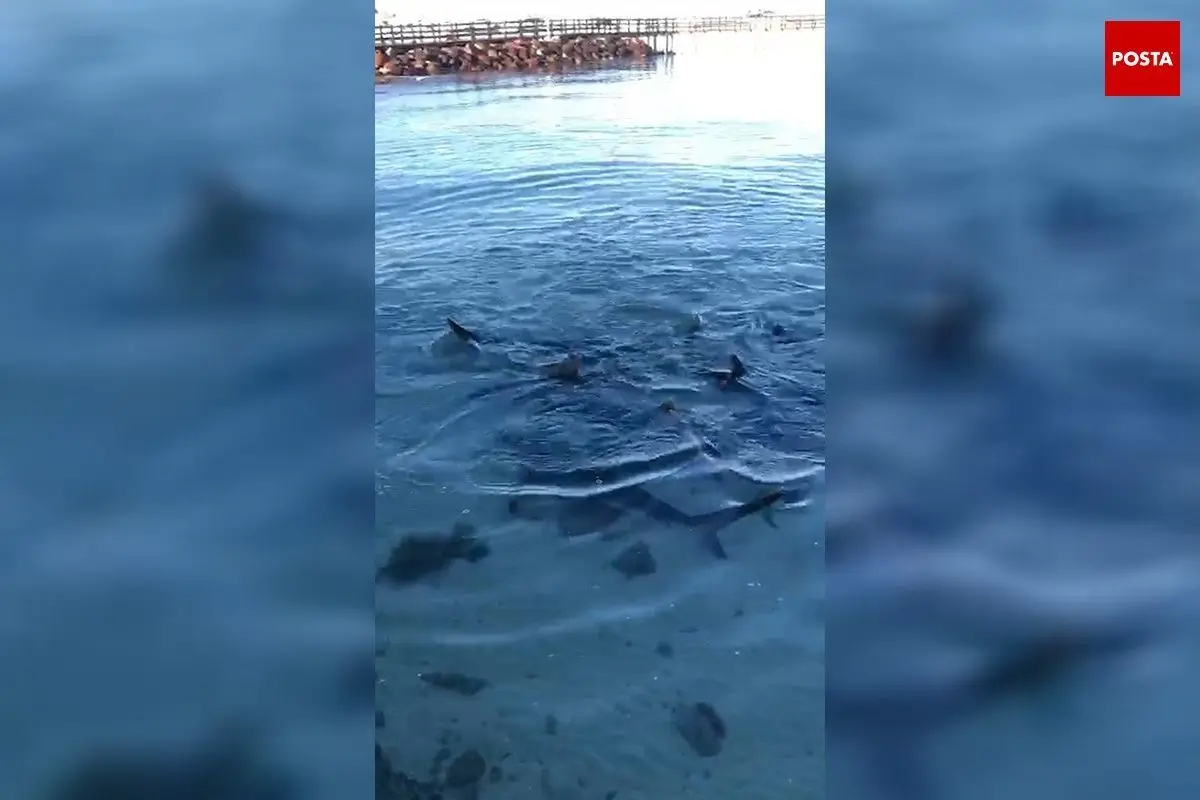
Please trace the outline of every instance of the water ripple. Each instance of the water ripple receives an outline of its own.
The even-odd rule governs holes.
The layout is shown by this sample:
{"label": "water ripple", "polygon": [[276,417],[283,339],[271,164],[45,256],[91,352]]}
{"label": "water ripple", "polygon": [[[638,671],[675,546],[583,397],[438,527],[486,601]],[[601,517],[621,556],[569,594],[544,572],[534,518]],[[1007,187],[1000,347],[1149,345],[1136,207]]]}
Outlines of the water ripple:
{"label": "water ripple", "polygon": [[[676,681],[735,674],[727,654],[745,649],[764,654],[761,665],[792,663],[784,683],[819,684],[820,618],[820,490],[824,461],[824,215],[823,100],[711,103],[712,77],[679,61],[678,70],[410,82],[377,91],[376,273],[377,517],[384,551],[409,531],[438,531],[467,520],[492,544],[493,554],[478,564],[455,566],[429,584],[379,592],[380,632],[402,653],[379,669],[396,681],[395,702],[434,726],[438,711],[403,686],[420,663],[469,663],[494,675],[560,669],[560,682],[539,688],[542,703],[560,688],[562,708],[580,705],[578,668],[592,675],[586,691],[603,703],[649,704],[657,676],[635,672],[595,675],[587,642],[659,637],[704,625],[705,658],[676,662]],[[775,484],[787,490],[772,524],[750,516],[720,531],[732,560],[717,562],[690,525],[602,507],[613,495],[637,485],[692,519],[749,502]],[[607,564],[633,534],[649,541],[661,566],[651,580],[627,581]],[[573,351],[582,355],[585,382],[568,386],[537,379],[539,367]],[[712,375],[736,352],[750,369],[741,390],[721,391]],[[563,518],[588,522],[591,512],[611,523],[602,537],[566,540]],[[449,316],[483,335],[478,351],[458,348],[445,336]],[[649,742],[634,760],[642,777],[665,762],[646,760],[663,745]],[[589,704],[588,723],[596,733],[618,718]],[[729,702],[750,707],[766,698],[736,690]],[[792,735],[818,713],[780,722]],[[659,409],[669,399],[678,413]]]}

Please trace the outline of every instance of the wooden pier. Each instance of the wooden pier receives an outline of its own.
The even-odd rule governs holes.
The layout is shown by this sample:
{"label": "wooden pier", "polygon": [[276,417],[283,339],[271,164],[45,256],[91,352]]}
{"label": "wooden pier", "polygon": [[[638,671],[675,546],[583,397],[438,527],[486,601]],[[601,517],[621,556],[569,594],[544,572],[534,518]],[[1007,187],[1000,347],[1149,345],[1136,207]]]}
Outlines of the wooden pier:
{"label": "wooden pier", "polygon": [[771,15],[728,17],[705,17],[687,18],[679,20],[681,32],[693,34],[700,33],[720,33],[799,30],[816,30],[825,28],[825,15]]}
{"label": "wooden pier", "polygon": [[375,31],[376,48],[390,47],[402,49],[510,41],[524,39],[546,39],[617,36],[639,38],[651,46],[655,52],[673,53],[674,36],[681,34],[691,34],[824,29],[825,15],[820,15],[669,18],[578,18],[556,19],[533,18],[504,22],[483,21],[456,23],[378,24]]}

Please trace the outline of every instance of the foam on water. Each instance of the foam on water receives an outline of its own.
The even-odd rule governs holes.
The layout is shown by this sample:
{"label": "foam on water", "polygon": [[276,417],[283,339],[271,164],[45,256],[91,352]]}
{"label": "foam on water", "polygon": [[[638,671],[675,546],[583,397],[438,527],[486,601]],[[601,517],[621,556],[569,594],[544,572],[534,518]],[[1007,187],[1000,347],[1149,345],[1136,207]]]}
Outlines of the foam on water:
{"label": "foam on water", "polygon": [[[545,763],[559,782],[587,781],[631,797],[676,797],[686,783],[698,797],[781,797],[801,788],[818,791],[823,780],[820,504],[805,496],[777,513],[775,529],[751,516],[720,532],[732,560],[713,560],[695,531],[661,527],[636,511],[626,513],[600,537],[562,540],[552,522],[510,516],[506,497],[530,489],[519,478],[522,468],[552,473],[646,464],[655,494],[693,515],[751,499],[755,483],[808,480],[823,469],[824,204],[822,35],[805,33],[681,40],[675,61],[646,69],[549,76],[450,77],[392,84],[377,90],[377,421],[380,557],[405,533],[469,521],[492,543],[493,555],[477,564],[458,563],[424,585],[379,588],[379,636],[391,644],[379,665],[383,709],[396,712],[395,727],[380,733],[402,770],[421,771],[438,743],[413,731],[453,728],[489,756],[512,751],[505,766],[518,780],[502,797],[528,797]],[[707,781],[662,706],[683,697],[713,702],[735,732]],[[429,669],[455,669],[486,677],[494,686],[471,700],[428,694],[414,673]],[[570,350],[581,352],[588,381],[575,387],[523,382],[534,365],[560,359]],[[653,576],[628,581],[607,563],[637,537],[651,545],[659,566]],[[479,356],[449,359],[440,344],[449,315],[485,336]],[[705,371],[725,368],[733,351],[749,365],[748,392],[720,392]],[[534,487],[560,496],[596,493],[585,483]],[[548,712],[563,720],[563,734],[547,739],[540,728]],[[680,323],[696,312],[704,322],[699,332],[685,334]],[[677,403],[679,421],[656,410],[667,397]],[[654,653],[662,640],[674,644],[673,660]],[[728,469],[740,472],[717,482],[710,475]]]}

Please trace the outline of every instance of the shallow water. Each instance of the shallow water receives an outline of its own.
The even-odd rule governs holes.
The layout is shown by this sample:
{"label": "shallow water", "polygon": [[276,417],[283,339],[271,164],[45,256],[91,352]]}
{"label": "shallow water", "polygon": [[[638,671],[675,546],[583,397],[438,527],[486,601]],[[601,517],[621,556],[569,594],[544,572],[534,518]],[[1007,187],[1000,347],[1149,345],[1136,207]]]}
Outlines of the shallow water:
{"label": "shallow water", "polygon": [[[647,68],[542,76],[449,77],[392,83],[376,92],[377,474],[380,559],[406,532],[448,530],[456,522],[469,521],[492,546],[493,554],[477,564],[458,563],[423,583],[378,589],[380,702],[390,724],[379,736],[402,770],[423,775],[445,728],[492,760],[511,751],[502,768],[512,777],[488,796],[525,797],[543,783],[619,791],[621,797],[821,796],[823,780],[822,506],[819,487],[824,463],[824,108],[821,33],[680,40],[675,58]],[[708,513],[750,499],[771,485],[797,486],[770,526],[755,514],[720,531],[729,561],[713,559],[696,531],[657,524],[635,510],[624,513],[603,534],[565,540],[556,532],[554,497],[540,520],[508,513],[508,500],[519,492],[580,496],[612,487],[546,481],[533,488],[521,481],[522,468],[549,472],[617,465],[686,514]],[[712,702],[732,731],[720,757],[702,762],[672,729],[667,707],[680,699]],[[430,669],[459,670],[486,678],[494,685],[471,699],[431,692],[415,676]],[[528,381],[537,365],[562,358],[571,349],[583,354],[586,382],[576,387]],[[657,573],[629,581],[607,563],[636,538],[649,543],[658,563]],[[486,338],[480,353],[446,353],[445,319],[451,315]],[[705,370],[726,368],[731,352],[748,364],[747,392],[720,392]],[[681,454],[666,471],[640,475],[636,462]],[[727,76],[731,60],[762,75],[748,85]],[[548,713],[562,722],[553,739],[541,729]],[[656,410],[669,397],[680,409],[675,417]],[[704,322],[693,334],[682,327],[692,313]],[[654,652],[661,642],[672,645],[674,658]]]}

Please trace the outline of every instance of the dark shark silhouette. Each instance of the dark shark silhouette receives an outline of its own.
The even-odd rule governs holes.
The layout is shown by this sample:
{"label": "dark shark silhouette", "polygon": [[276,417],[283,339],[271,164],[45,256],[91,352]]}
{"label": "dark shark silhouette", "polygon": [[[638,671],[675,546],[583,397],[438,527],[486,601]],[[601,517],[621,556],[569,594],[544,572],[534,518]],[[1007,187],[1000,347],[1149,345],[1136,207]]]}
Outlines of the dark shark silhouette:
{"label": "dark shark silhouette", "polygon": [[[718,535],[721,530],[742,518],[758,512],[765,512],[797,491],[770,487],[751,501],[705,514],[689,515],[660,499],[644,488],[648,480],[660,479],[714,453],[713,447],[701,439],[692,445],[667,453],[643,459],[632,459],[616,464],[560,471],[524,469],[520,477],[524,484],[545,486],[552,490],[600,487],[597,491],[578,497],[555,495],[559,532],[566,536],[579,536],[601,531],[631,511],[639,512],[664,525],[687,528],[700,533],[703,545],[716,557],[723,559],[728,557]],[[528,495],[518,495],[509,501],[510,513],[521,515]]]}
{"label": "dark shark silhouette", "polygon": [[[541,484],[549,490],[538,495],[544,497],[557,488],[605,487],[582,497],[558,497],[557,521],[560,532],[570,537],[601,531],[632,510],[639,512],[664,525],[687,528],[699,532],[706,549],[719,559],[728,557],[717,533],[745,516],[761,512],[772,527],[778,527],[769,513],[774,506],[799,500],[802,490],[793,488],[767,487],[753,500],[706,514],[689,516],[645,489],[643,484],[705,456],[720,459],[720,453],[703,436],[695,436],[696,444],[665,455],[617,464],[560,471],[524,469],[520,479],[526,484]],[[521,387],[531,389],[520,397],[524,401],[555,398],[563,383],[578,386],[604,384],[614,388],[637,388],[617,375],[605,371],[588,375],[577,349],[567,348],[569,355],[565,360],[549,365],[528,365],[536,371],[536,377],[519,378],[470,393],[471,400]],[[731,355],[729,371],[710,373],[722,387],[752,392],[756,391],[739,382],[749,371],[738,356]],[[483,337],[450,317],[446,320],[451,332],[460,342],[475,346],[485,341]],[[603,416],[613,412],[601,403],[588,405],[586,395],[564,395]],[[511,514],[525,515],[526,498],[519,494],[508,503]],[[647,411],[647,420],[659,415],[677,413],[673,404],[666,403]],[[592,355],[611,362],[620,354],[604,351]],[[627,423],[638,423],[636,413]]]}
{"label": "dark shark silhouette", "polygon": [[[742,517],[757,513],[773,528],[779,528],[772,512],[779,507],[800,502],[813,490],[810,481],[788,486],[764,483],[758,484],[757,495],[747,502],[701,515],[686,514],[646,489],[647,485],[684,471],[696,478],[722,480],[734,471],[724,461],[721,451],[706,438],[690,430],[690,441],[678,449],[648,457],[627,459],[614,463],[561,470],[522,468],[519,479],[524,486],[542,489],[527,495],[553,499],[559,532],[565,536],[579,536],[602,531],[631,511],[639,512],[664,525],[687,528],[701,532],[705,547],[718,558],[728,557],[716,533]],[[523,516],[526,492],[511,499],[509,507],[511,513]],[[584,496],[566,494],[582,489],[589,490]],[[751,477],[736,473],[744,481],[755,484]],[[663,414],[662,409],[653,409],[648,414]]]}
{"label": "dark shark silhouette", "polygon": [[463,341],[480,344],[484,341],[480,335],[460,324],[453,319],[448,317],[446,321],[453,334]]}
{"label": "dark shark silhouette", "polygon": [[847,690],[826,687],[826,725],[834,745],[852,747],[867,760],[864,772],[871,775],[882,800],[938,800],[943,796],[925,762],[923,750],[931,736],[999,705],[1041,692],[1068,679],[1089,664],[1125,655],[1149,643],[1152,635],[1148,628],[1118,626],[1110,630],[1062,631],[1034,637],[986,661],[957,681],[905,689]]}
{"label": "dark shark silhouette", "polygon": [[[602,531],[630,511],[639,512],[664,525],[687,528],[700,534],[703,546],[717,559],[727,559],[728,555],[718,535],[720,531],[742,518],[771,507],[782,499],[784,492],[776,488],[749,502],[699,515],[689,515],[656,497],[640,485],[633,485],[590,496],[574,498],[560,498],[561,506],[557,518],[560,532],[567,536],[579,536]],[[519,516],[522,512],[522,497],[518,496],[509,501],[509,511]]]}

